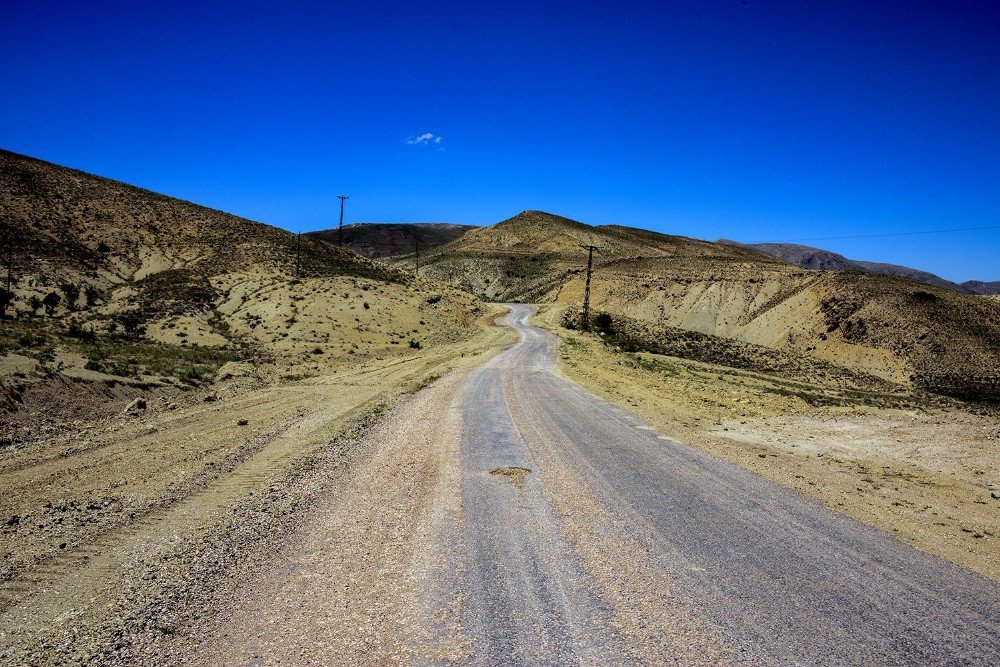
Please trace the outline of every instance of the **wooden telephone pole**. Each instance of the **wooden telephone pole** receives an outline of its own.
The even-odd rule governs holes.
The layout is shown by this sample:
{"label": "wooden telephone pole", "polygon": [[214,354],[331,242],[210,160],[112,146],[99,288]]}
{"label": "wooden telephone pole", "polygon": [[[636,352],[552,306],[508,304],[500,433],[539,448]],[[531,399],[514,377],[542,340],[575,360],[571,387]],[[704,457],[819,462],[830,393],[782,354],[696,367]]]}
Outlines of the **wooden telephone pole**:
{"label": "wooden telephone pole", "polygon": [[301,245],[301,231],[297,233],[296,254],[296,266],[295,273],[296,279],[300,279],[300,267]]}
{"label": "wooden telephone pole", "polygon": [[347,195],[337,195],[340,200],[340,216],[338,228],[338,246],[343,247],[343,232],[344,204],[345,200],[350,197]]}
{"label": "wooden telephone pole", "polygon": [[13,306],[13,275],[14,253],[14,243],[12,239],[12,233],[10,228],[5,226],[3,232],[4,247],[6,251],[6,290],[3,301],[3,308],[0,312],[0,317],[6,317],[8,307]]}
{"label": "wooden telephone pole", "polygon": [[593,252],[596,246],[589,245],[583,247],[587,247],[588,252],[587,269],[585,285],[585,289],[582,320],[582,329],[589,332],[589,315],[590,293]]}

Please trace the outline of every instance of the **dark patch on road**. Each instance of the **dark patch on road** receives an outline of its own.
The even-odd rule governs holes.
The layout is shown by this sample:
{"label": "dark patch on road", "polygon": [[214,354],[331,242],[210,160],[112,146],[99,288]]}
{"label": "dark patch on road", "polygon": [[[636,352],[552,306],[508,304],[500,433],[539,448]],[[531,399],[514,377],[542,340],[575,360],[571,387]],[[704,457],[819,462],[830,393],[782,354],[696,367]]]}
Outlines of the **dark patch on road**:
{"label": "dark patch on road", "polygon": [[499,476],[507,479],[516,485],[520,485],[524,483],[524,477],[532,471],[526,468],[513,466],[503,466],[491,470],[489,474],[495,476]]}

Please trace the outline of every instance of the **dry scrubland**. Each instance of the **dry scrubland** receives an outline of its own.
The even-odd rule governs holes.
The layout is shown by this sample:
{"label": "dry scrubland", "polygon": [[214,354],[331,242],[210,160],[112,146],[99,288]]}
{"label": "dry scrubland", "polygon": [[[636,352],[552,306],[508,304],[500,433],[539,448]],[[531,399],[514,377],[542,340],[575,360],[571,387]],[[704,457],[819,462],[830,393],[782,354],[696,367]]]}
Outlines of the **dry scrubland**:
{"label": "dry scrubland", "polygon": [[[997,419],[995,373],[1000,364],[1000,301],[879,276],[805,271],[755,251],[614,226],[596,228],[539,212],[527,212],[490,228],[474,229],[422,256],[423,277],[407,271],[412,257],[382,264],[328,244],[116,182],[0,151],[0,234],[16,259],[12,317],[0,321],[0,549],[0,664],[154,663],[171,655],[175,635],[186,635],[248,573],[259,572],[314,499],[329,498],[355,461],[365,461],[358,436],[385,417],[394,403],[455,367],[470,368],[512,341],[510,333],[490,325],[499,309],[479,299],[543,302],[539,322],[560,336],[563,373],[670,433],[949,560],[1000,579],[1000,423]],[[569,309],[583,300],[583,243],[599,245],[592,295],[593,311],[607,313],[603,338],[563,327]],[[376,457],[357,469],[370,477]]]}
{"label": "dry scrubland", "polygon": [[995,301],[886,276],[854,272],[823,272],[804,270],[755,250],[616,226],[593,227],[541,212],[528,211],[496,225],[468,232],[458,240],[435,249],[421,260],[427,275],[458,283],[489,300],[578,305],[582,302],[586,256],[582,243],[596,245],[591,304],[595,308],[657,325],[665,325],[807,355],[895,382],[927,389],[947,395],[1000,402],[1000,387],[996,369],[1000,367],[1000,309]]}
{"label": "dry scrubland", "polygon": [[15,256],[12,317],[0,321],[0,600],[1,664],[85,663],[101,658],[131,665],[201,614],[201,605],[240,568],[265,557],[324,479],[334,479],[353,456],[358,434],[380,418],[396,400],[504,343],[504,334],[484,324],[494,310],[466,292],[377,263],[313,238],[299,241],[287,232],[105,179],[5,152],[0,153],[0,203],[6,213],[0,234]]}
{"label": "dry scrubland", "polygon": [[[1000,364],[1000,301],[881,275],[804,270],[753,249],[706,242],[618,226],[593,227],[542,212],[527,211],[492,227],[477,229],[428,253],[421,261],[427,274],[457,283],[486,299],[543,303],[543,321],[563,338],[564,371],[597,394],[641,415],[680,440],[696,444],[863,521],[889,530],[916,546],[996,578],[1000,577],[1000,522],[1000,437],[998,375]],[[593,313],[607,313],[619,331],[608,343],[559,325],[566,312],[582,303],[587,252],[582,245],[597,245],[591,297]]]}

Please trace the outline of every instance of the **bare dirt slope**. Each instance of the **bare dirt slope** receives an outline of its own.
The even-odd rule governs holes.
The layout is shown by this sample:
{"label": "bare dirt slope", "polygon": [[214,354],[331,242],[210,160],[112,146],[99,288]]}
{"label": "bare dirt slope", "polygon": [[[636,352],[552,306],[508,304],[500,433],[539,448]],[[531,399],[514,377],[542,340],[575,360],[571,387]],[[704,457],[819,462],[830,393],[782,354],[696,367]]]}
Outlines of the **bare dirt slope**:
{"label": "bare dirt slope", "polygon": [[65,428],[69,420],[107,416],[137,398],[182,404],[205,399],[214,380],[241,387],[352,369],[367,360],[401,358],[467,338],[482,311],[476,298],[452,287],[408,274],[313,238],[298,239],[289,232],[100,177],[7,152],[0,152],[0,235],[12,260],[13,299],[0,323],[0,439],[16,448],[45,435],[38,422],[49,419],[52,428]]}
{"label": "bare dirt slope", "polygon": [[619,226],[593,227],[541,212],[528,211],[493,226],[476,230],[438,249],[424,259],[426,275],[458,283],[487,298],[579,305],[583,299],[587,245],[597,245],[591,295],[591,307],[658,325],[666,325],[813,356],[861,372],[955,396],[978,400],[1000,400],[1000,382],[994,370],[1000,366],[1000,310],[987,300],[949,290],[881,275],[848,271],[821,272],[802,269],[752,249],[671,236]]}

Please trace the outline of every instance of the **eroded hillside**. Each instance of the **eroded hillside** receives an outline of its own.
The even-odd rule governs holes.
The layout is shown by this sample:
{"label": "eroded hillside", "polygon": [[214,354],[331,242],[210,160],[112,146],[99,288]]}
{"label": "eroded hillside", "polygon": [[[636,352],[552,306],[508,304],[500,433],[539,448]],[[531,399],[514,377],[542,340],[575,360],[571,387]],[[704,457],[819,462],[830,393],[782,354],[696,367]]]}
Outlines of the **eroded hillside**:
{"label": "eroded hillside", "polygon": [[805,354],[884,379],[965,398],[997,400],[1000,394],[995,372],[1000,365],[1000,311],[995,302],[897,278],[849,271],[820,272],[800,268],[752,249],[673,236],[619,226],[594,227],[541,212],[528,211],[503,222],[472,232],[425,258],[425,274],[455,282],[487,299],[543,302],[575,306],[583,302],[587,245],[596,246],[591,292],[591,307],[639,320]]}
{"label": "eroded hillside", "polygon": [[477,299],[465,292],[368,259],[326,243],[125,184],[7,152],[0,152],[0,236],[4,243],[3,261],[12,258],[12,297],[0,328],[0,404],[6,425],[26,423],[57,405],[54,417],[117,410],[134,396],[163,395],[171,404],[213,391],[216,379],[242,377],[247,385],[349,369],[367,361],[415,355],[422,349],[465,339],[481,307]]}

